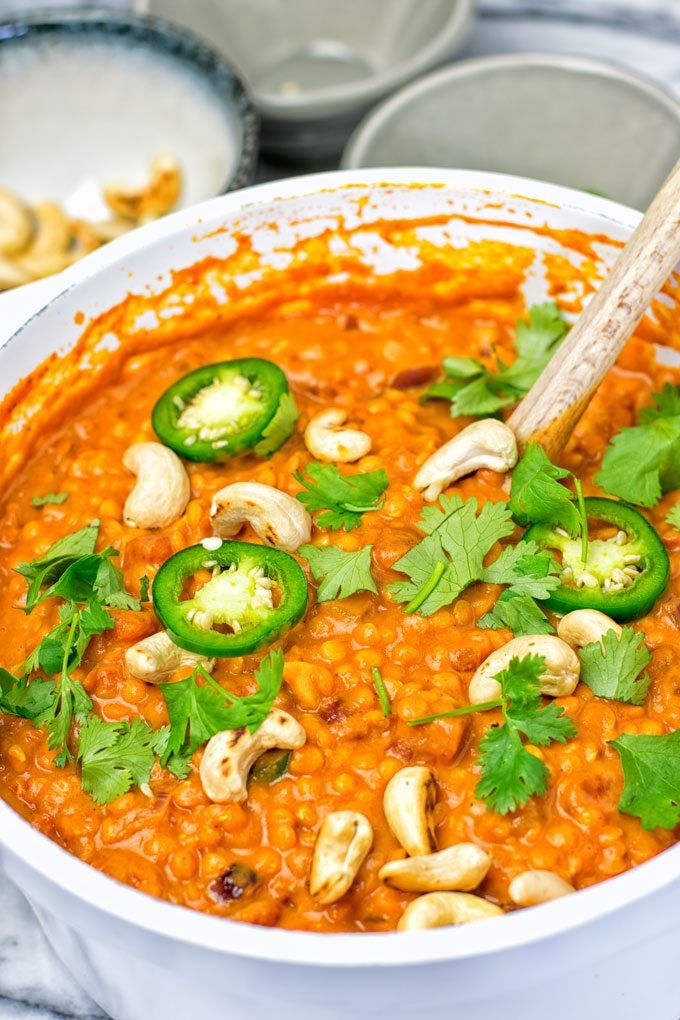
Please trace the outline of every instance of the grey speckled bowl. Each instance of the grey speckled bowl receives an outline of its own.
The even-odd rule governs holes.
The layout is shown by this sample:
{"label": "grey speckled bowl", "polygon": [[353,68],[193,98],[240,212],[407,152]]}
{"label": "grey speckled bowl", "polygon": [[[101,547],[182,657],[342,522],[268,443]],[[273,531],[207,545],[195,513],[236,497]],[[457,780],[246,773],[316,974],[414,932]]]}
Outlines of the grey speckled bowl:
{"label": "grey speckled bowl", "polygon": [[202,0],[191,3],[186,0],[136,0],[137,4],[191,27],[227,55],[244,73],[262,118],[264,151],[281,159],[317,163],[339,155],[349,134],[369,107],[409,80],[433,68],[462,47],[471,26],[476,0]]}
{"label": "grey speckled bowl", "polygon": [[637,208],[645,208],[680,155],[680,104],[656,86],[621,68],[603,62],[566,56],[521,54],[469,60],[425,77],[383,103],[358,127],[343,155],[342,168],[393,166],[397,165],[450,167],[511,173],[595,192]]}
{"label": "grey speckled bowl", "polygon": [[4,21],[0,17],[0,183],[28,201],[52,199],[63,205],[71,216],[99,219],[110,215],[101,198],[101,184],[116,180],[141,182],[147,179],[149,161],[160,152],[168,152],[178,160],[182,173],[181,207],[251,183],[256,168],[259,118],[239,77],[225,59],[190,33],[159,20],[116,11],[59,8]]}

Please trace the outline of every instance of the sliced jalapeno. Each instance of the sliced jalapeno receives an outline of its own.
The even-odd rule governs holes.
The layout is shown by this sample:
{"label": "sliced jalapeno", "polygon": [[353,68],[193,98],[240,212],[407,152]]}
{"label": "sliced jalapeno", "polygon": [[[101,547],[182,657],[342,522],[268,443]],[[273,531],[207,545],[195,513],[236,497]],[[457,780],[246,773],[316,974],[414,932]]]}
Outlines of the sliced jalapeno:
{"label": "sliced jalapeno", "polygon": [[533,540],[542,548],[557,552],[561,558],[562,583],[542,604],[549,609],[562,614],[581,608],[596,609],[621,622],[638,618],[648,613],[667,585],[670,571],[669,557],[661,538],[646,518],[628,504],[609,499],[589,497],[584,500],[587,520],[607,526],[614,533],[608,538],[589,537],[587,562],[582,562],[582,539],[571,539],[563,530],[546,523],[536,524],[527,530],[523,540]]}
{"label": "sliced jalapeno", "polygon": [[222,461],[250,450],[261,456],[269,456],[293,433],[298,414],[285,374],[278,366],[264,359],[247,358],[206,365],[182,377],[159,398],[152,412],[152,425],[160,440],[180,455],[190,460],[204,462]]}
{"label": "sliced jalapeno", "polygon": [[[305,575],[295,559],[283,551],[249,543],[226,541],[218,549],[209,551],[199,544],[176,553],[161,566],[153,582],[153,600],[155,611],[174,642],[186,650],[213,657],[226,657],[246,655],[272,643],[302,618],[307,607],[308,591]],[[207,570],[212,576],[186,598],[187,585],[196,585],[196,576]]]}

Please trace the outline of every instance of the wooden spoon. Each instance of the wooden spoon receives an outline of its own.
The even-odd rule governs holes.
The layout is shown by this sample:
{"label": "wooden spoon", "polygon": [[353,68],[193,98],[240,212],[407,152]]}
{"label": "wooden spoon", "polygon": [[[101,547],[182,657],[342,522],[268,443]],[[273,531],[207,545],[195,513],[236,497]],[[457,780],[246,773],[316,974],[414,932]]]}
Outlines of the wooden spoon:
{"label": "wooden spoon", "polygon": [[611,367],[660,288],[680,260],[680,161],[678,161],[610,272],[550,362],[508,421],[516,436],[521,450],[530,441],[538,442],[553,460],[559,455],[605,374]]}

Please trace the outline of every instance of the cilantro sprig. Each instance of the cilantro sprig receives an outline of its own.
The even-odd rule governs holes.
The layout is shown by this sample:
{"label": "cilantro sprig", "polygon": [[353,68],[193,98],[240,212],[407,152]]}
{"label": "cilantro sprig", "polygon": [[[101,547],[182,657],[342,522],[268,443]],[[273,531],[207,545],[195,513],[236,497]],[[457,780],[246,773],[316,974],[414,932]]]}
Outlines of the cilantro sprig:
{"label": "cilantro sprig", "polygon": [[63,491],[58,493],[48,492],[41,496],[33,496],[31,499],[32,506],[39,508],[48,505],[60,505],[65,502],[68,497],[68,493]]}
{"label": "cilantro sprig", "polygon": [[282,683],[284,659],[282,649],[276,649],[264,658],[255,672],[257,688],[252,694],[238,697],[220,686],[200,664],[187,679],[171,683],[158,684],[165,701],[170,722],[169,734],[160,753],[161,763],[171,768],[174,759],[186,760],[200,746],[217,733],[225,730],[246,728],[255,733],[271,709]]}
{"label": "cilantro sprig", "polygon": [[643,507],[653,507],[665,492],[680,487],[680,388],[666,383],[660,393],[653,393],[654,405],[641,409],[636,426],[622,429],[611,441],[595,480],[602,489],[610,494]]}
{"label": "cilantro sprig", "polygon": [[166,736],[163,730],[152,730],[142,719],[135,719],[131,722],[107,722],[93,714],[84,721],[79,731],[76,757],[81,767],[81,781],[84,791],[90,795],[96,803],[103,804],[109,803],[129,790],[133,785],[140,786],[149,782],[159,743]]}
{"label": "cilantro sprig", "polygon": [[506,627],[513,631],[515,636],[525,636],[554,633],[554,628],[543,611],[532,597],[524,593],[519,593],[507,588],[501,595],[493,607],[479,619],[478,626],[482,629],[499,629]]}
{"label": "cilantro sprig", "polygon": [[662,735],[625,734],[610,742],[620,756],[624,777],[624,788],[617,807],[621,812],[640,818],[643,828],[650,830],[658,827],[673,829],[680,821],[680,730]]}
{"label": "cilantro sprig", "polygon": [[482,774],[476,788],[476,796],[485,799],[489,808],[502,814],[513,811],[531,798],[545,794],[549,772],[547,766],[523,746],[522,737],[537,746],[546,746],[553,742],[564,743],[576,734],[573,722],[554,701],[542,707],[540,682],[546,661],[540,656],[528,655],[520,659],[516,657],[495,677],[501,688],[500,697],[482,704],[469,705],[408,722],[412,727],[441,719],[460,716],[496,708],[501,708],[503,725],[490,727],[480,741],[479,762]]}
{"label": "cilantro sprig", "polygon": [[644,704],[651,677],[644,671],[653,658],[644,643],[644,635],[635,631],[632,627],[624,627],[619,635],[612,629],[605,633],[600,641],[588,645],[579,651],[581,666],[580,678],[597,696],[637,705]]}
{"label": "cilantro sprig", "polygon": [[506,547],[491,565],[484,567],[485,558],[495,544],[512,533],[514,527],[507,504],[487,502],[479,512],[476,498],[464,500],[459,495],[443,495],[437,504],[424,508],[418,523],[425,537],[393,565],[394,570],[407,576],[409,580],[390,583],[388,589],[395,601],[406,603],[405,612],[428,616],[451,603],[474,581],[508,585],[514,593],[544,599],[559,583],[556,564],[548,554],[540,553],[536,544],[532,542]]}
{"label": "cilantro sprig", "polygon": [[304,475],[299,469],[295,474],[296,479],[305,489],[297,495],[297,499],[305,505],[309,512],[323,511],[316,519],[317,526],[328,527],[335,531],[345,528],[346,532],[359,527],[364,513],[380,509],[384,502],[384,494],[390,482],[384,469],[352,475],[343,475],[335,465],[310,462],[306,467]]}
{"label": "cilantro sprig", "polygon": [[496,414],[526,394],[548,363],[566,335],[567,325],[558,306],[553,301],[531,307],[528,320],[518,319],[516,326],[515,341],[516,359],[509,367],[496,357],[496,372],[489,371],[483,362],[471,357],[447,357],[443,363],[445,380],[432,385],[422,399],[439,398],[451,400],[451,417],[462,415],[487,416]]}
{"label": "cilantro sprig", "polygon": [[308,561],[314,579],[321,582],[317,590],[317,601],[321,602],[349,597],[359,591],[365,590],[377,594],[377,590],[371,570],[371,557],[372,545],[367,545],[355,551],[346,551],[335,546],[317,547],[311,544],[302,546],[298,549],[298,554]]}

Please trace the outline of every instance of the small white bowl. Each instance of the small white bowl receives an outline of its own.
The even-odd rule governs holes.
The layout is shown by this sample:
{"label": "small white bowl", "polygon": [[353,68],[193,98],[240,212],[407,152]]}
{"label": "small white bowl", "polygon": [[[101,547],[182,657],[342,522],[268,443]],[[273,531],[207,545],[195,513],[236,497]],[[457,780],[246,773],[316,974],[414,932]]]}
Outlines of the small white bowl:
{"label": "small white bowl", "polygon": [[343,168],[407,165],[450,167],[511,173],[591,191],[637,208],[645,208],[680,155],[680,103],[656,86],[632,73],[608,63],[567,56],[520,54],[468,60],[430,75],[405,88],[370,114],[351,137],[342,159]]}
{"label": "small white bowl", "polygon": [[264,152],[291,161],[319,163],[339,154],[351,131],[369,107],[406,82],[437,65],[462,47],[470,29],[477,0],[310,0],[204,0],[190,5],[184,0],[137,0],[137,4],[193,28],[228,56],[241,69],[249,85],[262,118]]}
{"label": "small white bowl", "polygon": [[111,216],[101,197],[101,185],[118,180],[135,185],[147,179],[150,160],[162,152],[176,157],[183,174],[179,208],[247,184],[253,176],[257,153],[257,115],[240,80],[227,62],[199,40],[162,22],[115,11],[55,10],[0,23],[0,184],[27,201],[56,200],[70,216],[98,220]]}

